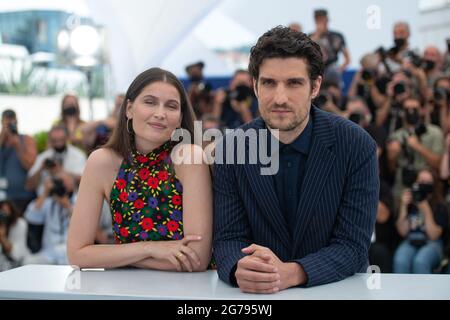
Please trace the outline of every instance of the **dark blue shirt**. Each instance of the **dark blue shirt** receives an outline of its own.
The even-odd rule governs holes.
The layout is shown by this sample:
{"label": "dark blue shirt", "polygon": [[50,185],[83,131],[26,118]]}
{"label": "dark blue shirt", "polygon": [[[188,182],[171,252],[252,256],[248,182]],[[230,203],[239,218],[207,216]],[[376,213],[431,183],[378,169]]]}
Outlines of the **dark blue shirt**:
{"label": "dark blue shirt", "polygon": [[295,225],[296,217],[301,191],[301,187],[304,176],[306,163],[309,153],[313,128],[313,122],[312,117],[310,117],[307,125],[301,134],[290,144],[284,144],[280,142],[279,164],[280,164],[278,173],[274,175],[275,189],[276,189],[281,209],[284,215],[291,234],[292,236],[293,232],[291,228]]}

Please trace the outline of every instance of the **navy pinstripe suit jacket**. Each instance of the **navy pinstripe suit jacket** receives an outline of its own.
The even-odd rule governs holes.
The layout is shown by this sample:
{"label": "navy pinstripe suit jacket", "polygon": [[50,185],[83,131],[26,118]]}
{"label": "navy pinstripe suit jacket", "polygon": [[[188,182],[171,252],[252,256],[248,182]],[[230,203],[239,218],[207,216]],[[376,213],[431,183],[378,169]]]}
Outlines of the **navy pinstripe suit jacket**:
{"label": "navy pinstripe suit jacket", "polygon": [[[379,181],[375,142],[365,131],[355,124],[343,118],[311,107],[311,115],[314,120],[314,126],[310,152],[308,158],[297,213],[297,219],[294,233],[290,235],[278,202],[273,176],[260,174],[261,164],[214,164],[214,254],[220,279],[233,285],[234,274],[233,270],[238,261],[245,256],[240,250],[253,243],[270,248],[283,262],[295,261],[301,264],[309,278],[305,286],[313,286],[338,281],[357,272],[365,272],[368,265],[368,250],[375,221],[378,203]],[[264,122],[260,117],[241,127],[243,130],[264,128]],[[229,134],[218,144],[217,148],[223,148],[230,139]]]}

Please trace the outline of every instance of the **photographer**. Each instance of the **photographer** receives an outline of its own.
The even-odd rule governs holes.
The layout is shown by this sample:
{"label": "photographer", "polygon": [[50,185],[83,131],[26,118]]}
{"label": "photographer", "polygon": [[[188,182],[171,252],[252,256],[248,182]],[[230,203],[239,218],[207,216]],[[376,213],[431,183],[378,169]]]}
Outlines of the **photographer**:
{"label": "photographer", "polygon": [[61,109],[61,119],[55,123],[58,125],[63,125],[67,128],[69,136],[69,140],[71,144],[83,150],[84,150],[83,141],[83,136],[82,127],[85,123],[80,116],[80,110],[79,101],[77,96],[72,94],[67,94],[62,98]]}
{"label": "photographer", "polygon": [[368,54],[363,57],[360,62],[361,67],[360,70],[356,72],[353,78],[348,94],[349,97],[355,97],[357,96],[362,98],[366,101],[373,119],[375,119],[376,113],[386,100],[386,90],[387,82],[389,82],[389,78],[385,75],[380,74],[379,67],[380,60],[377,54],[373,53],[374,54]]}
{"label": "photographer", "polygon": [[20,266],[23,260],[29,253],[26,243],[27,231],[27,225],[26,220],[20,217],[20,213],[11,201],[5,200],[0,201],[0,272],[19,266]]}
{"label": "photographer", "polygon": [[396,130],[402,127],[402,119],[401,114],[403,101],[412,96],[414,91],[410,73],[403,71],[399,71],[392,76],[392,80],[387,83],[386,92],[386,98],[381,106],[377,111],[375,121],[376,126],[383,127],[388,135],[392,134]]}
{"label": "photographer", "polygon": [[58,173],[58,171],[63,170],[72,175],[78,185],[87,160],[85,154],[77,148],[69,144],[69,138],[68,133],[65,127],[61,125],[58,125],[51,128],[48,137],[49,149],[39,154],[33,166],[28,173],[28,178],[26,182],[27,189],[31,191],[36,191],[38,195],[42,194],[44,187],[44,182],[47,177]]}
{"label": "photographer", "polygon": [[425,48],[421,61],[421,66],[424,70],[426,74],[427,80],[427,86],[431,88],[437,79],[443,75],[442,69],[444,61],[443,56],[437,47],[433,46],[429,46]]}
{"label": "photographer", "polygon": [[93,121],[89,122],[82,126],[83,140],[84,148],[87,152],[89,154],[100,146],[104,145],[108,140],[110,136],[118,121],[120,108],[125,98],[125,94],[118,94],[115,98],[114,108],[110,116],[103,120]]}
{"label": "photographer", "polygon": [[34,198],[34,193],[30,192],[25,189],[25,183],[27,175],[27,171],[31,168],[36,159],[37,151],[36,143],[33,138],[27,135],[20,134],[18,128],[18,124],[15,112],[9,109],[3,111],[1,121],[2,127],[0,133],[0,197],[10,199],[22,214],[27,205]]}
{"label": "photographer", "polygon": [[405,239],[400,245],[396,251],[394,257],[394,273],[411,273],[428,274],[433,272],[440,264],[443,254],[443,248],[447,242],[448,212],[441,195],[439,182],[429,170],[421,170],[418,175],[416,182],[411,189],[405,189],[402,195],[400,210],[396,225],[399,234]]}
{"label": "photographer", "polygon": [[433,124],[439,126],[442,130],[444,134],[448,134],[450,127],[450,118],[449,114],[450,102],[450,76],[442,76],[437,78],[433,85],[433,89],[432,98],[428,100],[427,106],[429,110],[429,117],[428,121]]}
{"label": "photographer", "polygon": [[212,114],[216,117],[221,119],[221,121],[226,128],[234,129],[252,120],[257,116],[258,108],[253,91],[252,79],[248,72],[244,70],[237,70],[230,82],[229,90],[218,90],[215,97],[213,110]]}
{"label": "photographer", "polygon": [[325,80],[321,86],[321,90],[318,95],[313,101],[314,105],[323,110],[339,115],[344,116],[344,110],[347,102],[347,98],[342,96],[342,92],[339,86],[339,84],[334,81]]}
{"label": "photographer", "polygon": [[403,103],[402,110],[403,127],[393,133],[390,137],[390,141],[387,146],[389,167],[391,172],[395,173],[394,196],[398,203],[404,187],[410,187],[415,180],[415,176],[418,171],[425,169],[439,170],[440,166],[441,157],[443,153],[443,136],[440,128],[430,124],[424,124],[423,120],[424,114],[420,101],[416,98],[407,98]]}
{"label": "photographer", "polygon": [[189,100],[191,103],[197,118],[200,119],[203,114],[212,112],[213,102],[212,85],[204,79],[203,70],[205,66],[203,61],[199,61],[199,62],[188,65],[185,69],[189,79],[189,86],[187,91]]}
{"label": "photographer", "polygon": [[48,178],[45,183],[44,192],[34,201],[29,205],[26,211],[25,216],[28,222],[37,225],[43,225],[42,249],[35,254],[29,256],[25,259],[24,264],[67,264],[66,247],[67,233],[70,219],[75,201],[74,186],[73,178],[69,175],[65,173],[61,173],[57,176],[52,178]]}

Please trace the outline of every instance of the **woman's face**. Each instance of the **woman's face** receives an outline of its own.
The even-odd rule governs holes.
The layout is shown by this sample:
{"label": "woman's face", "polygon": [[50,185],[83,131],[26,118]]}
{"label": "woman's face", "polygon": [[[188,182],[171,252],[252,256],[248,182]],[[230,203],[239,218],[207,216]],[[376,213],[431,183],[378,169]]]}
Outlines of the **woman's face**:
{"label": "woman's face", "polygon": [[73,96],[67,96],[64,100],[62,106],[62,111],[64,115],[69,116],[76,116],[79,112],[79,108],[77,98]]}
{"label": "woman's face", "polygon": [[131,117],[137,145],[142,144],[142,145],[155,144],[159,145],[170,139],[174,130],[181,125],[181,106],[180,95],[177,89],[172,85],[165,82],[159,81],[147,85],[136,98],[134,102],[127,102],[127,119]]}
{"label": "woman's face", "polygon": [[420,171],[417,178],[417,182],[420,184],[432,184],[434,183],[432,174],[430,172],[426,171]]}

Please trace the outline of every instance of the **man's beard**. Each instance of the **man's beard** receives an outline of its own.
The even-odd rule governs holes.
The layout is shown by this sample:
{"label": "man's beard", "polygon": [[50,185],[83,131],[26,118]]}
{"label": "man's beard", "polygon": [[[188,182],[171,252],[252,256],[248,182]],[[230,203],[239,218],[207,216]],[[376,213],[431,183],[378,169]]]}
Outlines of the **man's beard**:
{"label": "man's beard", "polygon": [[302,115],[298,115],[286,104],[282,104],[284,105],[274,105],[270,108],[269,113],[270,114],[274,109],[279,110],[285,110],[289,111],[296,116],[292,119],[291,119],[289,123],[283,126],[278,126],[273,123],[269,116],[266,121],[270,128],[285,132],[294,130],[295,129],[302,125],[307,118],[308,116],[308,111],[302,118]]}

